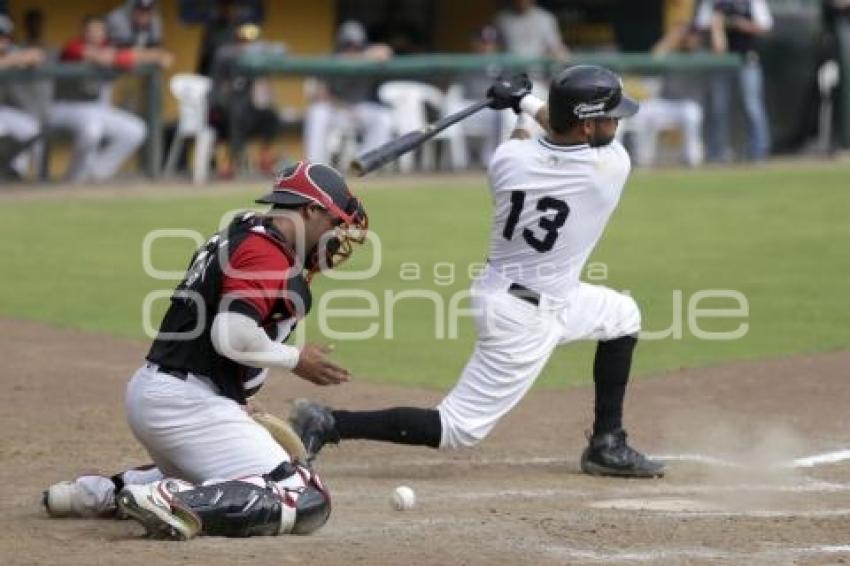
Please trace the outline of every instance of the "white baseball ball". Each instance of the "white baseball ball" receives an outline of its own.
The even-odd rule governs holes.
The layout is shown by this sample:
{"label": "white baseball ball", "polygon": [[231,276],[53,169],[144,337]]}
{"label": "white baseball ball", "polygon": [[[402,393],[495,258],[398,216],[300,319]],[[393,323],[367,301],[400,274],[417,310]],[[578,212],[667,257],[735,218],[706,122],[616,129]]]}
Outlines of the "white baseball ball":
{"label": "white baseball ball", "polygon": [[415,505],[416,500],[415,493],[409,486],[398,486],[393,492],[391,502],[393,508],[399,511],[411,510]]}

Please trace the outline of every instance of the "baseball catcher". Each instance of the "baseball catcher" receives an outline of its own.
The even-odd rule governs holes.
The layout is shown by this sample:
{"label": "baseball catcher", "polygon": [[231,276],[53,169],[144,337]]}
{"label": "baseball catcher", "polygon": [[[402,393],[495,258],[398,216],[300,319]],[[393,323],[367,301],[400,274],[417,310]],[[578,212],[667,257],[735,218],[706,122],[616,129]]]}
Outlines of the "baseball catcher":
{"label": "baseball catcher", "polygon": [[325,524],[331,512],[327,488],[303,458],[304,448],[286,425],[262,415],[251,418],[248,400],[263,385],[270,367],[284,368],[317,385],[330,385],[348,381],[349,373],[326,358],[327,349],[309,343],[300,349],[282,343],[311,308],[310,280],[316,273],[336,267],[350,255],[354,244],[363,243],[367,226],[367,212],[337,171],[325,165],[300,162],[279,174],[272,191],[256,202],[271,206],[264,215],[251,212],[239,215],[226,229],[214,235],[193,255],[185,276],[175,291],[144,365],[135,372],[127,387],[126,405],[130,427],[155,464],[111,476],[89,475],[53,485],[44,494],[44,505],[51,516],[109,516],[119,512],[141,523],[150,537],[185,540],[198,534],[242,536],[310,533]]}

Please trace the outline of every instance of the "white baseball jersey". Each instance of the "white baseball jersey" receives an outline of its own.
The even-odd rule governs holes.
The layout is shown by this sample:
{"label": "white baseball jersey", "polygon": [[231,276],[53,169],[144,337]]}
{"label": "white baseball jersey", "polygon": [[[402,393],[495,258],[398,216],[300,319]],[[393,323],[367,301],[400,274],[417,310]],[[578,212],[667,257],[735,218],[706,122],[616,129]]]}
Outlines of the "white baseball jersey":
{"label": "white baseball jersey", "polygon": [[564,146],[553,145],[541,138],[521,140],[508,140],[496,150],[489,168],[490,185],[494,208],[489,251],[489,261],[492,267],[506,278],[535,291],[557,297],[566,295],[577,286],[584,265],[602,234],[611,214],[615,209],[630,170],[630,159],[622,145],[616,141],[603,147],[593,148],[588,145]]}
{"label": "white baseball jersey", "polygon": [[[619,141],[595,149],[587,145],[555,146],[541,139],[506,141],[496,150],[489,171],[494,210],[488,269],[474,283],[473,305],[477,335],[476,346],[455,387],[438,405],[442,427],[441,448],[450,449],[474,445],[489,434],[500,418],[513,408],[531,387],[556,347],[580,340],[610,340],[640,331],[640,311],[634,299],[606,287],[579,282],[580,273],[615,209],[630,169],[630,159]],[[509,293],[511,283],[518,283],[541,294],[537,305]]]}

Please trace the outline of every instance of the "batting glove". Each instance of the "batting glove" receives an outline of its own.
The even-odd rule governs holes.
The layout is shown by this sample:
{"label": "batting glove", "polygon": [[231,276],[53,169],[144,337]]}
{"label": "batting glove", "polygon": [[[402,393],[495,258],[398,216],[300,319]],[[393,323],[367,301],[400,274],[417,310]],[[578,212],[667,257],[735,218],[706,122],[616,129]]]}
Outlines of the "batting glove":
{"label": "batting glove", "polygon": [[511,76],[502,76],[495,80],[487,91],[486,96],[491,99],[489,107],[496,110],[500,110],[510,108],[517,114],[521,113],[520,106],[520,100],[531,92],[532,84],[526,73],[522,73]]}

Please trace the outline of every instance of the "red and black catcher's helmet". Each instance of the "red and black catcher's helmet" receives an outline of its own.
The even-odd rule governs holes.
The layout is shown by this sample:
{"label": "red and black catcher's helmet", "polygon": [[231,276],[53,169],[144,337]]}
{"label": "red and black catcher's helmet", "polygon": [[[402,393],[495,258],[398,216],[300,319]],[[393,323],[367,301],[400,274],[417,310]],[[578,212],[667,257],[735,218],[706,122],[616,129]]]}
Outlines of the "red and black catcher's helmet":
{"label": "red and black catcher's helmet", "polygon": [[576,65],[564,70],[554,78],[550,86],[548,101],[550,124],[554,131],[563,132],[579,120],[602,118],[626,118],[634,115],[639,109],[638,103],[624,94],[622,81],[617,74],[603,67],[592,65]]}
{"label": "red and black catcher's helmet", "polygon": [[366,222],[366,214],[361,201],[351,193],[342,175],[332,167],[321,164],[314,164],[305,160],[296,163],[282,170],[276,178],[271,192],[256,200],[259,204],[270,204],[274,208],[297,208],[311,203],[319,205],[344,224],[353,225]]}
{"label": "red and black catcher's helmet", "polygon": [[325,243],[324,257],[315,260],[327,262],[323,265],[308,261],[321,267],[334,267],[349,257],[352,252],[352,244],[361,244],[365,241],[368,228],[368,217],[361,201],[351,193],[342,175],[332,167],[322,164],[314,164],[305,160],[288,167],[281,171],[276,178],[271,192],[256,200],[259,204],[271,204],[273,209],[292,209],[314,204],[324,208],[338,223],[336,234]]}

